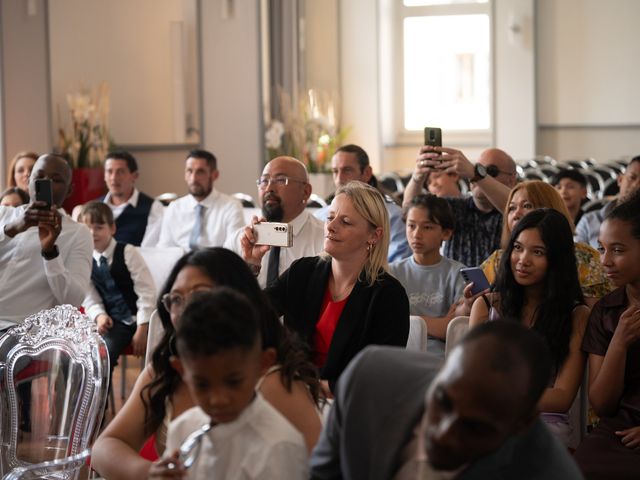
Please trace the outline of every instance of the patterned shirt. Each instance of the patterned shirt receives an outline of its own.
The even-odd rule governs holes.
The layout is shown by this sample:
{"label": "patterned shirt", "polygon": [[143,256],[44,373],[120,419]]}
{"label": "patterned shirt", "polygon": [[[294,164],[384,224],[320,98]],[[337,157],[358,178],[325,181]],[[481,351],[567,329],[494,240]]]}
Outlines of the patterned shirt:
{"label": "patterned shirt", "polygon": [[445,243],[443,255],[468,266],[477,266],[495,250],[500,247],[502,224],[502,213],[494,209],[486,213],[481,212],[476,206],[472,197],[466,198],[446,198],[452,209],[456,220],[454,233],[451,239]]}
{"label": "patterned shirt", "polygon": [[[579,280],[582,292],[585,298],[600,298],[607,294],[613,290],[613,286],[605,275],[599,260],[600,256],[597,250],[584,243],[575,243],[575,254]],[[488,280],[492,285],[495,281],[497,271],[498,271],[503,252],[503,249],[494,251],[492,255],[483,262],[481,266]]]}

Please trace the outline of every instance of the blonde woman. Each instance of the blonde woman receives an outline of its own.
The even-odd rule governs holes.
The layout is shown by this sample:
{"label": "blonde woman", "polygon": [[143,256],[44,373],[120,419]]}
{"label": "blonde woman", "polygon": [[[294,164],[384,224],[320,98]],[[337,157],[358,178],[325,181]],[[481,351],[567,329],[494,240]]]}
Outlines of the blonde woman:
{"label": "blonde woman", "polygon": [[[502,246],[506,245],[515,226],[526,214],[533,210],[543,208],[551,208],[561,213],[568,221],[572,229],[575,229],[572,218],[556,189],[543,181],[525,181],[516,186],[510,191],[503,217]],[[581,243],[575,243],[575,253],[580,285],[587,304],[591,306],[600,298],[612,290],[612,286],[605,276],[599,261],[599,253],[587,244]],[[494,283],[497,271],[499,267],[503,249],[494,252],[481,266],[490,283]]]}
{"label": "blonde woman", "polygon": [[17,187],[25,192],[29,192],[29,178],[33,167],[39,156],[33,152],[20,152],[14,156],[8,168],[7,177],[8,187]]}
{"label": "blonde woman", "polygon": [[[293,263],[266,292],[279,314],[284,316],[284,324],[308,343],[314,363],[319,367],[324,387],[330,389],[353,357],[368,344],[406,346],[409,328],[409,303],[405,290],[397,280],[387,273],[387,254],[389,243],[389,220],[383,197],[377,190],[361,182],[353,181],[338,189],[330,206],[325,226],[324,255],[302,258]],[[244,259],[256,270],[269,247],[255,245],[252,229],[247,227],[242,243]]]}

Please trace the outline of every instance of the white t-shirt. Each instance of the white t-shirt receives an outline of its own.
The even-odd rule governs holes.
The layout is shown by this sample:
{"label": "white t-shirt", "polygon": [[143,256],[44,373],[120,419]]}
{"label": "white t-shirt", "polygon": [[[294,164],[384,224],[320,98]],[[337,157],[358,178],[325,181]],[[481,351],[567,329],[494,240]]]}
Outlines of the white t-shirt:
{"label": "white t-shirt", "polygon": [[[191,480],[207,480],[214,479],[237,480],[270,479],[295,480],[308,478],[308,456],[303,437],[287,420],[257,392],[256,397],[237,419],[231,422],[214,426],[203,438],[199,455],[193,466],[189,469],[187,478]],[[200,407],[192,407],[170,423],[165,454],[171,454],[192,433],[211,421]]]}

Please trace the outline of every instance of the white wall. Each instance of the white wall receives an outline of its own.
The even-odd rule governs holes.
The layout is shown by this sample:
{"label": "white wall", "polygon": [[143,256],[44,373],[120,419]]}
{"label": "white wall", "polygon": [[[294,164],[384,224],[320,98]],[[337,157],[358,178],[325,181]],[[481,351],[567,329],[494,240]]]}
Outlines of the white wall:
{"label": "white wall", "polygon": [[591,156],[601,161],[640,153],[640,90],[637,85],[640,74],[640,54],[637,37],[637,22],[640,17],[640,2],[632,0],[538,0],[537,40],[538,44],[539,152],[561,159]]}
{"label": "white wall", "polygon": [[1,38],[0,42],[2,66],[2,93],[3,103],[1,111],[4,135],[4,143],[2,152],[3,162],[1,170],[5,172],[6,166],[17,152],[27,150],[45,152],[51,149],[48,70],[46,46],[46,16],[44,0],[36,0],[32,3],[35,8],[30,12],[27,7],[30,2],[16,1],[0,2]]}

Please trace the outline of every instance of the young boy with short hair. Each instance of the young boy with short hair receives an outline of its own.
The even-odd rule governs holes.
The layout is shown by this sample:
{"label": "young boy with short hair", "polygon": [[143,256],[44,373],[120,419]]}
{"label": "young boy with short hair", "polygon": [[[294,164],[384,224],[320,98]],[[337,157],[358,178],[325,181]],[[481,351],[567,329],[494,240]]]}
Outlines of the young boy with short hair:
{"label": "young boy with short hair", "polygon": [[138,356],[143,355],[146,347],[149,320],[154,307],[156,293],[155,284],[144,260],[136,247],[132,245],[116,242],[113,236],[116,229],[113,214],[109,206],[101,202],[89,202],[83,206],[78,217],[78,221],[85,224],[91,231],[94,243],[94,247],[91,278],[92,286],[83,303],[86,314],[97,323],[98,331],[104,338],[110,358],[111,373],[117,364],[118,357],[130,343],[133,347],[133,353]]}
{"label": "young boy with short hair", "polygon": [[168,430],[166,452],[173,452],[172,461],[181,470],[185,469],[174,452],[191,433],[208,424],[212,427],[201,439],[200,451],[194,465],[187,471],[189,479],[223,478],[227,480],[242,479],[308,479],[308,465],[307,450],[302,435],[254,389],[264,371],[273,361],[272,351],[262,351],[259,319],[256,310],[244,295],[226,287],[221,287],[214,290],[194,293],[180,318],[176,334],[177,355],[171,358],[172,365],[180,374],[197,406],[186,411],[171,423]]}
{"label": "young boy with short hair", "polygon": [[454,314],[455,302],[462,297],[465,283],[459,272],[465,266],[460,262],[441,256],[440,249],[442,242],[452,237],[455,222],[451,208],[446,200],[431,194],[415,196],[405,211],[406,234],[408,242],[413,252],[412,256],[393,263],[389,266],[390,273],[396,277],[405,288],[410,302],[410,314],[421,316],[427,325],[427,332],[429,337],[427,349],[444,357],[444,343],[447,327]]}

